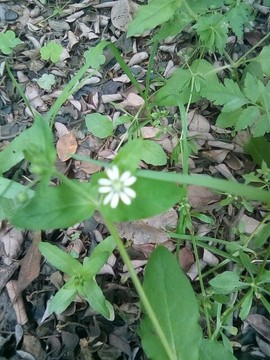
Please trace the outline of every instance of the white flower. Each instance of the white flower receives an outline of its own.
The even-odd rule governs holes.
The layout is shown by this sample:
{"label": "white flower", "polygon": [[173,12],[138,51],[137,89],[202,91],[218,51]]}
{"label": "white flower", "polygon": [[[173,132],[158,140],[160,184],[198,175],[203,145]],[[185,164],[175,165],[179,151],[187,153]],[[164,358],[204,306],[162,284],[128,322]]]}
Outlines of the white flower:
{"label": "white flower", "polygon": [[130,171],[126,171],[120,175],[117,165],[113,165],[112,167],[105,170],[106,174],[107,174],[108,178],[102,178],[98,180],[100,186],[98,190],[100,194],[107,194],[103,200],[103,204],[105,205],[110,203],[111,208],[116,208],[120,200],[127,205],[131,204],[132,199],[136,197],[136,192],[129,187],[137,181],[136,177],[131,175]]}

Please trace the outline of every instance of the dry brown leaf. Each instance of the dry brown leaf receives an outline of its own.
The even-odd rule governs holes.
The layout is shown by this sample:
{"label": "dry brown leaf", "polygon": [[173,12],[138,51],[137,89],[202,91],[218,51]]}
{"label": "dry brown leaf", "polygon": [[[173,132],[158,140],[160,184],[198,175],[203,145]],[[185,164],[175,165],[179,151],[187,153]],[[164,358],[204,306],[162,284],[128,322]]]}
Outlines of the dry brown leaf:
{"label": "dry brown leaf", "polygon": [[17,259],[20,254],[21,254],[22,250],[23,242],[24,240],[22,231],[19,230],[13,227],[10,228],[1,230],[0,235],[0,242],[2,242],[4,246],[5,255],[7,255],[2,258],[4,258],[4,262],[6,265],[10,265],[13,261],[13,259]]}
{"label": "dry brown leaf", "polygon": [[149,126],[144,126],[146,127],[142,127],[140,131],[141,131],[141,134],[144,139],[153,138],[158,134],[159,131],[160,130],[155,127]]}
{"label": "dry brown leaf", "polygon": [[126,99],[122,102],[120,104],[124,109],[129,108],[138,108],[143,106],[144,105],[144,101],[142,97],[134,93],[129,93]]}
{"label": "dry brown leaf", "polygon": [[194,263],[194,256],[192,252],[189,248],[185,247],[184,247],[180,249],[179,254],[179,259],[180,265],[184,272],[187,272]]}
{"label": "dry brown leaf", "polygon": [[208,265],[212,267],[213,266],[214,266],[218,265],[219,261],[217,257],[212,254],[209,250],[205,249],[204,248],[203,257],[203,261]]}
{"label": "dry brown leaf", "polygon": [[246,234],[252,234],[258,226],[259,226],[260,222],[252,217],[246,216],[248,215],[243,214],[243,215],[240,220],[240,222],[244,224],[244,230]]}
{"label": "dry brown leaf", "polygon": [[59,159],[63,162],[68,161],[66,160],[70,159],[71,155],[75,153],[77,149],[77,143],[75,135],[71,132],[67,133],[69,134],[63,134],[65,135],[61,136],[57,142],[56,149],[57,147],[57,152]]}
{"label": "dry brown leaf", "polygon": [[188,197],[191,207],[200,210],[202,210],[210,204],[216,202],[220,200],[220,195],[213,192],[211,190],[204,187],[197,186],[193,185],[189,185],[191,186],[188,186]]}
{"label": "dry brown leaf", "polygon": [[261,335],[267,340],[270,342],[270,322],[265,316],[257,314],[252,314],[248,316],[245,321],[251,326]]}
{"label": "dry brown leaf", "polygon": [[115,3],[112,8],[111,13],[111,20],[114,27],[122,31],[127,31],[128,25],[137,9],[138,9],[139,5],[129,0],[117,0],[119,1],[115,1]]}
{"label": "dry brown leaf", "polygon": [[177,223],[177,214],[174,209],[170,209],[164,213],[151,218],[139,221],[127,222],[123,222],[116,225],[118,231],[121,237],[125,238],[132,241],[136,244],[163,243],[169,240],[166,229],[171,230],[175,228]]}
{"label": "dry brown leaf", "polygon": [[40,232],[35,232],[33,238],[32,243],[28,249],[24,257],[21,261],[20,266],[21,264],[17,285],[17,291],[16,296],[19,296],[24,289],[35,279],[38,277],[40,270],[40,265],[41,255],[38,249],[38,244],[40,240],[41,242],[41,237]]}
{"label": "dry brown leaf", "polygon": [[242,169],[243,167],[243,162],[239,160],[240,159],[233,154],[231,152],[226,159],[225,162],[231,169],[236,171]]}
{"label": "dry brown leaf", "polygon": [[226,157],[229,152],[229,150],[219,149],[221,150],[217,150],[203,151],[202,154],[203,156],[212,160],[219,164],[223,162],[224,161]]}
{"label": "dry brown leaf", "polygon": [[16,314],[17,321],[19,325],[23,325],[27,323],[29,321],[28,320],[23,301],[22,296],[17,296],[17,281],[15,280],[10,280],[6,285],[6,287],[7,291],[12,303],[14,310]]}
{"label": "dry brown leaf", "polygon": [[168,237],[165,231],[161,229],[157,229],[147,224],[142,221],[138,221],[136,222],[126,222],[120,223],[115,225],[119,233],[120,237],[133,241],[135,245],[136,244],[161,243],[162,243],[168,240]]}
{"label": "dry brown leaf", "polygon": [[2,264],[0,266],[0,293],[1,293],[6,284],[11,277],[18,268],[19,267],[19,263],[17,262],[12,262],[12,263],[8,265]]}
{"label": "dry brown leaf", "polygon": [[187,116],[188,123],[188,127],[189,131],[195,131],[201,133],[208,133],[210,130],[210,124],[208,120],[203,116],[197,113],[196,110],[193,110],[189,112]]}

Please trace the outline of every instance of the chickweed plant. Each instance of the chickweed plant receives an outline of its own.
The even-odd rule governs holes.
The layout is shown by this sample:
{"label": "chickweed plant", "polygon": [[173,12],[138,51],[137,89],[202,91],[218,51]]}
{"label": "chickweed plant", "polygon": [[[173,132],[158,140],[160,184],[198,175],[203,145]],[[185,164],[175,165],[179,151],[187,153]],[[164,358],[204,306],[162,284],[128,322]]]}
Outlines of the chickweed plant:
{"label": "chickweed plant", "polygon": [[[6,218],[16,227],[38,231],[49,229],[67,228],[90,217],[96,210],[100,213],[111,235],[97,246],[90,258],[85,258],[83,264],[61,250],[45,242],[40,243],[40,250],[50,263],[68,275],[65,285],[55,295],[50,306],[50,312],[61,313],[78,295],[86,299],[92,308],[111,321],[114,317],[113,306],[105,298],[94,278],[116,246],[129,272],[140,299],[143,314],[139,333],[146,355],[153,360],[231,360],[235,359],[229,337],[238,333],[232,322],[234,312],[239,311],[240,320],[246,318],[254,300],[260,301],[270,313],[270,306],[267,298],[270,294],[269,280],[270,274],[266,267],[270,250],[264,249],[269,233],[269,171],[265,153],[256,154],[256,147],[249,145],[249,152],[260,168],[244,178],[242,183],[230,181],[204,175],[189,174],[188,165],[190,150],[187,128],[187,114],[191,105],[202,99],[208,99],[221,110],[215,125],[237,131],[248,128],[258,144],[265,141],[264,135],[270,132],[269,78],[270,74],[270,46],[266,45],[269,33],[257,44],[236,60],[231,57],[227,44],[229,35],[233,35],[239,39],[243,37],[244,28],[249,26],[256,15],[257,9],[244,0],[195,1],[175,0],[153,0],[147,5],[141,6],[129,27],[128,36],[136,36],[150,30],[154,32],[145,90],[143,90],[113,44],[103,41],[83,54],[85,61],[44,117],[33,110],[34,124],[15,139],[0,153],[0,180],[1,218]],[[144,100],[149,123],[159,126],[161,117],[168,114],[167,106],[177,106],[182,125],[177,152],[181,157],[182,173],[138,169],[141,160],[153,165],[166,164],[166,154],[149,140],[144,140],[129,128],[125,141],[110,164],[98,161],[105,171],[94,174],[88,183],[69,179],[55,168],[56,152],[53,142],[52,129],[55,117],[63,103],[80,87],[83,78],[89,69],[99,70],[105,62],[104,48],[109,48]],[[179,221],[176,232],[169,235],[177,241],[178,251],[183,241],[191,242],[198,267],[200,292],[195,293],[186,276],[180,268],[175,256],[164,247],[158,246],[153,252],[146,267],[143,284],[139,280],[114,224],[118,222],[147,218],[163,212],[175,204],[179,210]],[[200,214],[192,213],[188,200],[187,185],[199,185],[228,195],[222,205],[227,205],[239,198],[238,205],[252,212],[250,201],[255,200],[263,203],[265,217],[256,230],[249,236],[239,236],[239,240],[232,242],[216,238],[195,235],[193,217],[200,218]],[[183,33],[190,33],[195,43],[191,55],[178,53],[182,64],[154,95],[150,96],[151,73],[154,69],[154,58],[159,42],[168,37]],[[89,131],[103,139],[112,135],[117,124],[112,124],[99,114],[86,115],[86,125]],[[3,174],[24,159],[28,161],[35,180],[28,187],[7,178]],[[204,273],[200,270],[198,247],[206,248],[221,258],[220,263]],[[6,60],[6,70],[17,87],[27,106],[31,109],[30,105],[16,81]],[[54,62],[53,51],[48,46],[41,51],[41,56]],[[222,57],[224,65],[218,67],[209,60],[214,53]],[[93,162],[97,161],[74,155],[75,159]],[[204,330],[198,323],[203,316],[205,326]],[[134,121],[135,117],[126,116],[123,121]],[[51,186],[51,179],[57,179],[58,186]],[[219,75],[222,71],[225,75],[222,80]],[[227,270],[228,263],[232,264],[231,270]],[[205,278],[210,279],[206,286]]]}

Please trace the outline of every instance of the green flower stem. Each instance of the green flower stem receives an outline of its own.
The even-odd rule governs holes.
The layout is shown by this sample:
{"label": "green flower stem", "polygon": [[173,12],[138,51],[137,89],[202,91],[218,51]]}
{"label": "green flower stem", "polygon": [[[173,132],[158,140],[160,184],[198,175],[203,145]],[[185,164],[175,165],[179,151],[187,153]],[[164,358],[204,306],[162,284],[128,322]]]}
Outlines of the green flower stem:
{"label": "green flower stem", "polygon": [[157,317],[152,308],[135,271],[125,248],[123,244],[113,223],[107,218],[103,217],[106,226],[113,237],[116,243],[121,256],[129,272],[131,278],[133,282],[144,308],[150,319],[167,354],[170,360],[180,360],[182,359],[177,359],[170,346],[157,318]]}

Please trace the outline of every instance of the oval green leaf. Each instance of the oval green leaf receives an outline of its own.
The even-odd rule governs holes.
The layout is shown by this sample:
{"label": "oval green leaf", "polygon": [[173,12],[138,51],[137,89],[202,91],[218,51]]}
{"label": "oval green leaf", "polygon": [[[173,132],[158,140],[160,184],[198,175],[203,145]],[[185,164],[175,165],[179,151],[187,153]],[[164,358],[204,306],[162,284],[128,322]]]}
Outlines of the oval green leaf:
{"label": "oval green leaf", "polygon": [[112,121],[106,116],[98,113],[94,113],[96,114],[90,114],[86,115],[85,120],[87,129],[95,136],[102,139],[112,135],[113,133],[113,125]]}
{"label": "oval green leaf", "polygon": [[[158,320],[171,349],[177,360],[198,360],[199,348],[202,336],[202,331],[198,324],[199,314],[197,301],[191,286],[185,274],[182,272],[176,259],[165,247],[159,246],[152,254],[146,267],[143,287],[147,297]],[[146,313],[141,323],[141,335],[143,347],[147,355],[150,359],[161,360],[167,360],[168,358],[147,314]]]}

